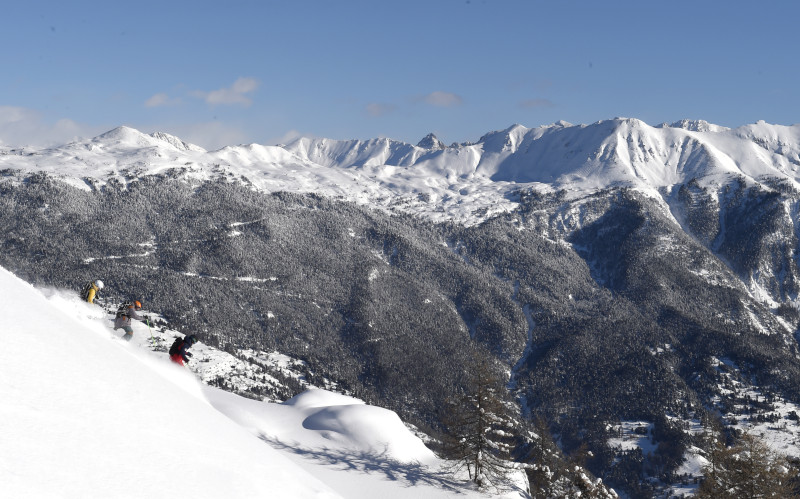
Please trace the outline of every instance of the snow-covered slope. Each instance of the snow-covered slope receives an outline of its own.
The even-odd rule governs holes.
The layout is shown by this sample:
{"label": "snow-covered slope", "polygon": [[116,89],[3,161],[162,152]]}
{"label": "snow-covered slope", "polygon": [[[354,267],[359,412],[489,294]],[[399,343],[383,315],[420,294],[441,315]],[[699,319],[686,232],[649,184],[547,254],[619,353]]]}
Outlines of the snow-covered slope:
{"label": "snow-covered slope", "polygon": [[[59,291],[38,291],[0,267],[0,314],[3,318],[0,349],[0,497],[52,498],[125,497],[215,497],[238,498],[267,497],[315,498],[332,497],[480,497],[457,479],[440,471],[441,462],[405,427],[394,412],[367,405],[356,399],[321,390],[310,390],[282,404],[253,401],[199,383],[190,371],[169,362],[164,352],[151,352],[140,347],[149,341],[147,327],[136,322],[135,341],[123,342],[111,329],[105,312]],[[505,497],[521,497],[517,491]]]}
{"label": "snow-covered slope", "polygon": [[[111,337],[98,320],[78,320],[74,315],[79,309],[55,295],[52,301],[0,268],[0,298],[3,320],[0,354],[0,391],[3,402],[0,406],[0,496],[9,497],[171,497],[177,492],[190,497],[339,497],[332,490],[212,408],[192,374],[162,360],[146,356]],[[81,312],[96,319],[97,311],[85,306]]]}
{"label": "snow-covered slope", "polygon": [[246,145],[232,146],[209,152],[162,132],[147,135],[123,126],[90,140],[48,149],[0,149],[0,171],[43,171],[67,177],[80,186],[86,177],[103,181],[113,178],[129,181],[141,176],[176,170],[186,177],[206,178],[213,177],[244,178],[258,188],[273,191],[313,192],[421,214],[437,219],[454,218],[467,224],[515,206],[513,192],[524,186],[545,190],[564,190],[576,196],[611,186],[633,186],[653,193],[696,178],[702,187],[718,188],[737,176],[754,183],[769,179],[784,179],[796,185],[800,175],[800,125],[782,126],[761,122],[732,130],[696,120],[652,127],[637,119],[618,118],[587,125],[574,125],[564,122],[532,129],[519,125],[484,135],[479,141],[443,148],[438,139],[423,139],[418,146],[386,139],[346,140],[300,138],[281,146]]}

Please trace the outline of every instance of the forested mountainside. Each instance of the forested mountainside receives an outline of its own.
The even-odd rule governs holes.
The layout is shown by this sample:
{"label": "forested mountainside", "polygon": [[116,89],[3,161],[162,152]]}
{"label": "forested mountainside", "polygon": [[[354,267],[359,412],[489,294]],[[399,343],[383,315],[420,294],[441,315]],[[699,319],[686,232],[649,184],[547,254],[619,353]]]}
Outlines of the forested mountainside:
{"label": "forested mountainside", "polygon": [[[0,265],[35,284],[78,289],[88,279],[103,278],[109,300],[140,298],[177,328],[234,353],[246,349],[277,351],[306,362],[310,382],[329,383],[368,402],[395,410],[406,420],[435,435],[440,423],[442,402],[461,387],[474,345],[483,346],[507,368],[510,388],[528,419],[544,419],[567,453],[587,444],[593,455],[586,465],[606,482],[641,498],[681,479],[683,462],[699,443],[698,429],[717,420],[731,429],[754,428],[786,444],[783,451],[800,455],[800,430],[794,410],[800,402],[796,258],[799,190],[790,176],[715,173],[675,179],[675,185],[648,187],[611,181],[596,189],[543,188],[538,184],[502,184],[507,210],[483,210],[466,224],[413,214],[405,200],[401,212],[389,213],[370,204],[304,192],[268,191],[246,175],[232,175],[221,167],[204,172],[182,164],[169,168],[169,157],[156,172],[138,155],[139,169],[98,176],[61,176],[38,152],[42,167],[6,168],[0,181]],[[652,444],[644,450],[617,445],[620,435],[637,424]],[[694,164],[727,164],[717,150],[694,148]],[[791,167],[795,147],[782,139],[783,167]],[[419,192],[415,202],[435,204],[436,193]],[[296,167],[311,161],[287,146]],[[457,154],[437,146],[426,154]],[[362,166],[326,166],[330,169],[366,168]],[[515,128],[506,137],[529,133]]]}
{"label": "forested mountainside", "polygon": [[[83,281],[101,276],[114,300],[139,297],[184,332],[199,332],[205,341],[233,351],[244,349],[276,350],[305,361],[313,373],[370,402],[390,408],[424,428],[437,428],[440,404],[460,386],[473,343],[483,344],[508,366],[513,387],[527,414],[546,417],[568,451],[587,441],[595,456],[589,467],[613,483],[636,482],[648,465],[675,471],[692,440],[682,424],[712,418],[715,407],[727,415],[717,358],[736,364],[743,379],[767,395],[799,400],[794,308],[783,306],[781,317],[753,298],[731,267],[746,271],[754,262],[731,251],[730,268],[695,238],[681,231],[658,202],[629,189],[615,189],[566,203],[554,196],[522,195],[519,211],[468,228],[366,210],[353,204],[307,195],[261,193],[238,183],[215,181],[196,185],[166,176],[86,192],[44,175],[31,175],[22,182],[2,182],[2,264],[33,283],[78,289]],[[653,421],[664,444],[662,451],[623,470],[609,442],[614,425],[631,420]],[[769,252],[773,236],[758,244],[758,233],[745,224],[741,233],[707,238],[714,241],[748,239],[752,252]]]}

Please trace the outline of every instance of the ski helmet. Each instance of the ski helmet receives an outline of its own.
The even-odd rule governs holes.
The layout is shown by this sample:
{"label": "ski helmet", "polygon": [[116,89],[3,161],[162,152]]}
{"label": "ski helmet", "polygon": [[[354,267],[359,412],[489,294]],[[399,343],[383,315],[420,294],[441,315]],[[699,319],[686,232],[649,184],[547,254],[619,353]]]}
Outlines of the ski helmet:
{"label": "ski helmet", "polygon": [[194,344],[197,340],[195,335],[187,335],[184,339],[184,341],[190,345],[190,346]]}
{"label": "ski helmet", "polygon": [[104,283],[100,280],[96,280],[95,283],[98,288],[101,289],[104,287]]}
{"label": "ski helmet", "polygon": [[134,305],[137,310],[142,308],[140,301],[136,300],[138,301],[134,301]]}

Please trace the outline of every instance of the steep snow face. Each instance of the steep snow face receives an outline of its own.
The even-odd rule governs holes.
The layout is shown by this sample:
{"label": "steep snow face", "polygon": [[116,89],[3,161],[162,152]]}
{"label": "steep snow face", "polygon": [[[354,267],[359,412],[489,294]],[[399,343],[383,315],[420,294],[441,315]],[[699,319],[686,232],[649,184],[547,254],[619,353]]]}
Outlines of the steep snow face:
{"label": "steep snow face", "polygon": [[170,144],[177,149],[189,151],[205,152],[204,148],[183,141],[177,137],[163,132],[156,132],[151,135],[153,138]]}
{"label": "steep snow face", "polygon": [[415,163],[420,156],[426,152],[424,149],[412,145],[383,138],[364,141],[356,140],[343,141],[326,139],[299,138],[283,147],[291,153],[316,164],[331,167],[350,167],[387,165],[398,166],[409,166]]}
{"label": "steep snow face", "polygon": [[0,482],[6,497],[169,497],[177,490],[190,497],[339,497],[332,490],[212,408],[189,372],[164,360],[145,357],[128,345],[112,338],[98,320],[98,307],[64,301],[57,293],[49,300],[37,291],[0,268],[0,302],[4,323],[0,352],[0,395],[4,401],[0,408]]}

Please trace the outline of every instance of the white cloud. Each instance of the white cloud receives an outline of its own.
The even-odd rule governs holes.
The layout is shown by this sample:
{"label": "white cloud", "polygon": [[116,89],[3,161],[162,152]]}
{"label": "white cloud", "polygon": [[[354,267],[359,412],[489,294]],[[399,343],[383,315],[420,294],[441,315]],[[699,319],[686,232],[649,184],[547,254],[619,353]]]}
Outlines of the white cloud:
{"label": "white cloud", "polygon": [[201,123],[178,125],[165,128],[170,133],[179,137],[185,141],[202,147],[210,151],[217,150],[224,147],[242,144],[256,143],[269,146],[288,143],[297,138],[303,136],[311,137],[312,135],[302,133],[296,130],[291,130],[279,136],[271,137],[253,133],[229,124],[217,121],[210,121]]}
{"label": "white cloud", "polygon": [[40,147],[64,144],[76,140],[94,136],[108,129],[83,125],[69,119],[60,119],[54,122],[47,122],[38,111],[26,108],[13,106],[0,106],[0,144],[8,147],[27,146],[33,146]]}
{"label": "white cloud", "polygon": [[247,106],[251,105],[252,101],[246,94],[253,92],[259,86],[259,82],[253,78],[238,78],[231,87],[224,88],[208,92],[198,91],[193,92],[193,95],[204,100],[211,105],[236,104]]}
{"label": "white cloud", "polygon": [[290,130],[284,134],[280,137],[275,139],[269,140],[265,144],[270,145],[286,144],[299,137],[305,136],[301,132],[294,130]]}
{"label": "white cloud", "polygon": [[149,98],[145,103],[145,107],[159,107],[176,105],[180,103],[180,99],[176,98],[171,98],[165,93],[158,93]]}
{"label": "white cloud", "polygon": [[226,146],[247,143],[251,141],[249,134],[238,128],[216,121],[180,125],[176,125],[168,127],[170,133],[179,137],[183,140],[190,143],[198,145],[208,150],[216,150]]}
{"label": "white cloud", "polygon": [[374,117],[378,117],[383,116],[392,112],[397,108],[391,104],[373,103],[367,104],[366,110],[369,115]]}
{"label": "white cloud", "polygon": [[[63,145],[74,141],[90,139],[123,124],[117,123],[89,126],[66,118],[49,123],[39,111],[22,107],[0,105],[0,146],[8,148],[17,147],[46,147]],[[256,142],[266,145],[286,143],[302,134],[293,130],[279,137],[254,137],[252,133],[242,128],[219,121],[210,121],[201,123],[131,122],[125,123],[145,133],[156,131],[166,132],[176,136],[185,141],[202,147],[208,150],[215,150],[225,146]]]}
{"label": "white cloud", "polygon": [[31,111],[20,107],[4,106],[0,106],[0,128],[8,125],[25,121],[31,115]]}
{"label": "white cloud", "polygon": [[463,104],[463,100],[459,95],[452,93],[440,91],[435,91],[423,97],[424,102],[437,107],[454,107]]}
{"label": "white cloud", "polygon": [[520,103],[520,107],[525,108],[550,108],[556,106],[553,102],[548,99],[530,99]]}

